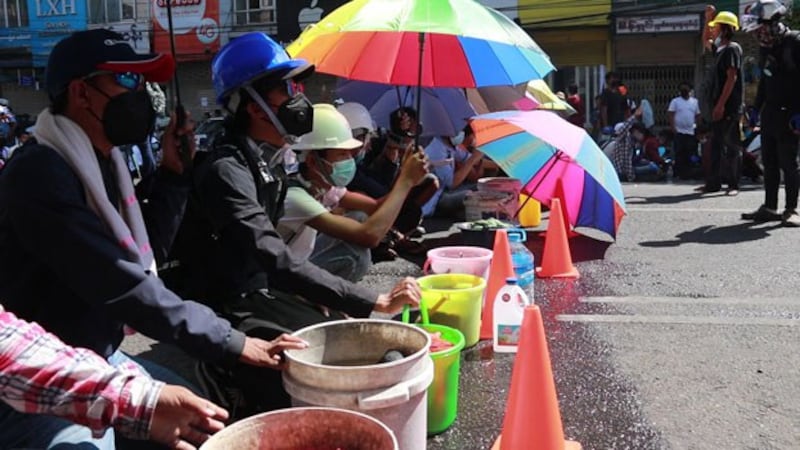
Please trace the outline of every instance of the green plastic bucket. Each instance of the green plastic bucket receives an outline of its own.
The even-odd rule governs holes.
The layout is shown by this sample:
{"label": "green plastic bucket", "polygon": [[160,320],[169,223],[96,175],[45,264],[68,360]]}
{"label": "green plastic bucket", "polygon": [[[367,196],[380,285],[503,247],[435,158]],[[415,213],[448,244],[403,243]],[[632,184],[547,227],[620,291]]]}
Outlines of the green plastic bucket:
{"label": "green plastic bucket", "polygon": [[[427,435],[434,435],[446,431],[453,423],[457,417],[460,367],[460,354],[465,345],[464,335],[457,329],[443,325],[429,324],[426,306],[424,302],[420,303],[423,323],[416,325],[431,333],[440,332],[441,339],[451,343],[453,347],[443,350],[429,353],[434,364],[434,374],[433,381],[428,389],[427,408]],[[403,322],[409,322],[409,313],[407,307],[403,314]]]}
{"label": "green plastic bucket", "polygon": [[417,279],[422,292],[422,300],[427,307],[430,318],[430,323],[445,325],[457,329],[463,333],[466,347],[470,347],[479,342],[482,301],[486,283],[483,278],[473,275],[452,273],[425,276]]}

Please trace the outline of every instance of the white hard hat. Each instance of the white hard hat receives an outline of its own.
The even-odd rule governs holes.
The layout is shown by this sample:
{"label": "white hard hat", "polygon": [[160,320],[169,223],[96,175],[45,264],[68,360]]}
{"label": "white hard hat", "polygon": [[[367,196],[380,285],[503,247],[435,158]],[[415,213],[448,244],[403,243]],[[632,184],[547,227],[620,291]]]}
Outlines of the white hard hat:
{"label": "white hard hat", "polygon": [[298,142],[290,146],[294,150],[355,149],[364,146],[362,142],[353,138],[351,126],[347,119],[333,105],[327,104],[314,104],[313,127],[311,132],[301,136]]}
{"label": "white hard hat", "polygon": [[338,106],[338,111],[346,117],[352,129],[355,130],[361,128],[365,129],[369,132],[374,132],[375,128],[373,119],[369,111],[362,104],[354,102],[347,102]]}

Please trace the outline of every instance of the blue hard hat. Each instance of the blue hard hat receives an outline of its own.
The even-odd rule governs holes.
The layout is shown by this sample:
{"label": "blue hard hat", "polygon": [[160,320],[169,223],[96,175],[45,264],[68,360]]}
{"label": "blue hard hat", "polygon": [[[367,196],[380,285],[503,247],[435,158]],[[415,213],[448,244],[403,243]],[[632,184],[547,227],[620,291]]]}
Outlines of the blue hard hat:
{"label": "blue hard hat", "polygon": [[216,96],[217,103],[224,105],[232,94],[238,89],[260,78],[267,76],[275,76],[286,80],[304,77],[312,74],[315,66],[302,59],[292,59],[283,47],[263,32],[250,32],[232,40],[221,49],[212,61],[212,81]]}

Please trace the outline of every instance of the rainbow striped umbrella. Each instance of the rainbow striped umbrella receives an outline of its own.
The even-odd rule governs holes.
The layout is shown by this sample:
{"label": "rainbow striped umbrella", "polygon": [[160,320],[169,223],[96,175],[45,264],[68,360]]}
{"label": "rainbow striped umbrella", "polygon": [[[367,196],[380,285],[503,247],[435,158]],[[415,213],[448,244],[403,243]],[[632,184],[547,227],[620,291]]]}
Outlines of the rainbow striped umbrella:
{"label": "rainbow striped umbrella", "polygon": [[476,137],[476,146],[500,166],[509,176],[522,180],[524,192],[546,205],[555,197],[558,183],[563,186],[564,204],[568,221],[579,233],[582,226],[601,231],[614,238],[625,211],[625,202],[621,184],[613,165],[584,129],[572,124],[550,111],[535,110],[531,111],[505,111],[480,115],[471,119],[470,123]]}
{"label": "rainbow striped umbrella", "polygon": [[301,34],[287,49],[290,54],[314,63],[319,71],[350,79],[403,86],[444,87],[464,88],[516,84],[542,78],[554,69],[549,58],[527,33],[506,16],[473,0],[354,0],[338,8]]}

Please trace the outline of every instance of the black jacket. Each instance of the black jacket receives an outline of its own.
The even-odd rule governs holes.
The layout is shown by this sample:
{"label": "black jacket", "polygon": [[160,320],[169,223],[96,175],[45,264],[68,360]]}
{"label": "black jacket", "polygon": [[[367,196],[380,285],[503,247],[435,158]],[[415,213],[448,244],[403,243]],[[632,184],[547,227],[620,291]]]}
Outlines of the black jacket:
{"label": "black jacket", "polygon": [[216,253],[211,259],[216,265],[214,270],[219,286],[213,290],[233,299],[262,289],[273,288],[300,296],[308,300],[357,317],[367,317],[371,312],[378,295],[370,290],[356,285],[333,275],[306,260],[295,257],[275,230],[274,226],[281,214],[288,183],[282,162],[269,164],[277,150],[263,144],[256,150],[246,139],[224,138],[215,143],[215,147],[195,171],[195,183],[198,203],[218,236],[218,245],[208,247]]}
{"label": "black jacket", "polygon": [[[125,252],[105,224],[87,205],[84,188],[66,161],[52,149],[41,145],[28,145],[19,149],[0,175],[0,299],[7,309],[28,320],[36,321],[70,345],[88,348],[106,358],[117,349],[123,338],[123,323],[152,338],[174,344],[196,357],[211,361],[239,358],[244,344],[244,335],[216,316],[212,310],[197,303],[183,300],[164,287],[159,279],[126,259]],[[156,171],[148,201],[141,202],[151,245],[157,255],[166,253],[179,222],[188,189],[188,181],[169,172]],[[104,176],[110,173],[110,162],[98,157],[112,204],[117,204],[119,194]]]}

